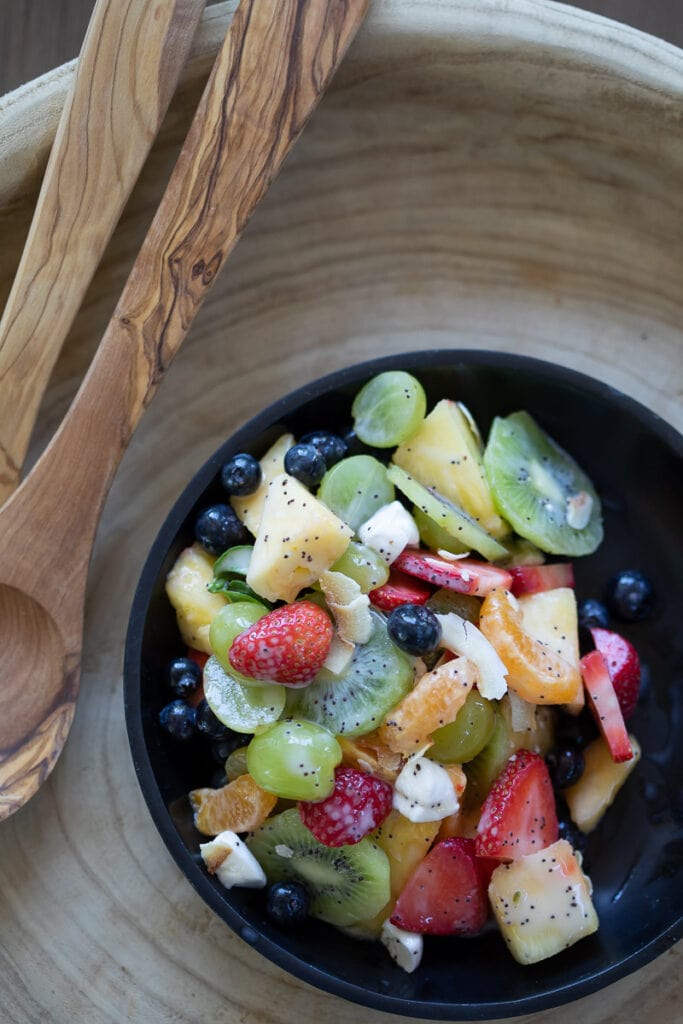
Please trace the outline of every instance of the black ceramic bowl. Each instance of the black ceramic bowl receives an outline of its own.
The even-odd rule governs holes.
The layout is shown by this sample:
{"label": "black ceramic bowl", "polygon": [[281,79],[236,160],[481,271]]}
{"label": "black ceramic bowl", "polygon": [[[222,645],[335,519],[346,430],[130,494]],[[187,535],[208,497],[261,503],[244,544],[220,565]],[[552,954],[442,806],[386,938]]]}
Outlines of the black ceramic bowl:
{"label": "black ceramic bowl", "polygon": [[[144,566],[132,609],[126,647],[125,696],[130,743],[140,784],[155,822],[172,855],[202,898],[245,940],[271,960],[311,984],[370,1007],[416,1017],[458,1020],[502,1018],[540,1010],[591,993],[646,963],[683,936],[683,629],[681,513],[683,506],[683,438],[648,410],[603,384],[564,368],[524,357],[477,351],[430,351],[390,357],[358,365],[313,382],[267,408],[222,445],[187,486],[162,527]],[[315,920],[299,933],[284,932],[264,915],[264,891],[225,889],[203,869],[186,794],[193,788],[207,784],[214,767],[198,749],[175,744],[158,728],[157,713],[170,698],[162,673],[168,660],[183,652],[172,611],[164,595],[164,578],[181,548],[190,542],[196,510],[221,497],[219,471],[226,458],[243,449],[259,456],[285,428],[298,435],[317,427],[341,430],[350,426],[350,404],[359,387],[376,372],[394,367],[413,371],[424,384],[430,405],[444,396],[465,401],[484,432],[494,416],[525,408],[589,473],[603,499],[606,537],[596,555],[575,561],[578,597],[601,596],[608,578],[624,567],[640,568],[655,582],[659,598],[652,618],[624,628],[641,655],[645,667],[643,693],[630,726],[641,742],[644,757],[618,797],[618,804],[589,838],[586,861],[594,885],[600,930],[560,955],[530,968],[515,964],[495,930],[470,939],[427,939],[423,964],[410,976],[393,964],[380,943],[360,943]]]}

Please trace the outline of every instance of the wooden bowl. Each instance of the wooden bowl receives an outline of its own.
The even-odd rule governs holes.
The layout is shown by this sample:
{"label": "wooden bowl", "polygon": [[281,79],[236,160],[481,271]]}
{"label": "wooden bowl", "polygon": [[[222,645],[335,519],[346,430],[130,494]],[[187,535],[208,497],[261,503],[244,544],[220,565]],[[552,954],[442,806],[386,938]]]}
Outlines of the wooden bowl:
{"label": "wooden bowl", "polygon": [[[90,580],[82,693],[70,741],[57,770],[34,801],[0,830],[0,861],[9,873],[11,900],[2,922],[17,968],[0,985],[15,1020],[29,1021],[48,1003],[59,1020],[102,1019],[101,999],[135,1019],[164,1022],[172,1012],[221,1016],[226,1008],[256,1021],[356,1020],[354,1008],[294,981],[236,939],[195,896],[167,855],[142,802],[126,747],[120,680],[126,619],[144,556],[175,497],[217,444],[271,400],[318,375],[370,356],[428,348],[486,348],[529,354],[584,371],[638,399],[681,430],[683,298],[683,141],[680,130],[683,76],[682,52],[662,42],[582,12],[537,0],[424,2],[378,1],[331,90],[233,256],[124,459],[103,517]],[[234,3],[208,8],[179,94],[68,340],[44,403],[33,449],[39,451],[60,417],[102,332],[160,194]],[[4,299],[20,252],[71,68],[68,64],[0,101],[0,303]],[[638,992],[639,1011],[662,1023],[682,996],[680,948],[586,1003],[590,1022],[608,1021]],[[554,1024],[574,1019],[572,1009],[552,1012]],[[74,986],[72,964],[94,985]]]}

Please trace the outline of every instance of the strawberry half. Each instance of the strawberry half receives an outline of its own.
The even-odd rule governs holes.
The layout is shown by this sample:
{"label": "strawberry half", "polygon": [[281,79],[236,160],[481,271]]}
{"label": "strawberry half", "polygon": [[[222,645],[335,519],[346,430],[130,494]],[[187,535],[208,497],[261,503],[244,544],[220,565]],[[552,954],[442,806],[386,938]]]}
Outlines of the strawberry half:
{"label": "strawberry half", "polygon": [[544,759],[537,754],[520,749],[508,761],[506,766],[493,784],[483,805],[476,838],[476,855],[504,861],[514,860],[544,848],[558,839],[558,822],[554,795],[550,778]]}
{"label": "strawberry half", "polygon": [[625,721],[633,714],[638,700],[641,677],[641,667],[638,655],[632,644],[619,634],[602,628],[595,627],[590,630],[596,648],[603,655]]}
{"label": "strawberry half", "polygon": [[328,653],[333,635],[331,619],[321,608],[309,601],[301,601],[281,606],[273,610],[236,637],[229,651],[229,661],[235,670],[254,679],[271,681],[294,687],[307,685],[322,667]]}
{"label": "strawberry half", "polygon": [[574,578],[573,567],[571,563],[556,563],[534,566],[522,566],[514,567],[509,570],[512,577],[511,590],[514,596],[518,596],[542,592],[562,587],[574,587]]}
{"label": "strawberry half", "polygon": [[338,847],[357,843],[385,820],[392,808],[393,789],[387,782],[351,767],[343,766],[335,769],[335,783],[333,793],[321,802],[300,801],[298,805],[299,814],[303,823],[312,833],[318,841],[329,847]]}
{"label": "strawberry half", "polygon": [[384,611],[389,612],[403,604],[424,604],[433,592],[433,588],[426,583],[392,568],[387,582],[381,586],[371,591],[368,596],[372,604]]}
{"label": "strawberry half", "polygon": [[435,585],[463,593],[483,597],[497,587],[509,589],[512,581],[511,575],[508,571],[489,564],[470,559],[461,559],[450,561],[434,554],[420,551],[416,549],[406,548],[393,563],[394,567],[409,575],[419,578]]}
{"label": "strawberry half", "polygon": [[613,760],[618,763],[627,761],[634,757],[618,698],[611,680],[606,661],[600,651],[595,650],[581,658],[580,666],[589,703],[594,716],[608,746]]}
{"label": "strawberry half", "polygon": [[391,916],[391,923],[405,931],[436,935],[473,935],[480,931],[487,920],[489,908],[487,893],[486,873],[475,854],[475,841],[469,838],[455,837],[446,839],[436,844],[416,867],[398,898]]}

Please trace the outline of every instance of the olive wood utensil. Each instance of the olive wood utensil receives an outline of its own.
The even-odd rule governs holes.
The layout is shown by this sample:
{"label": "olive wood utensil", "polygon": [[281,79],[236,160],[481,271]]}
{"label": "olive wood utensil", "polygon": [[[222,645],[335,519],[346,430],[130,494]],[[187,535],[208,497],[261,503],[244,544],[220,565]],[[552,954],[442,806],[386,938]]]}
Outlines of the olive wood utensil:
{"label": "olive wood utensil", "polygon": [[87,30],[72,86],[65,102],[22,257],[0,324],[0,506],[18,485],[38,409],[51,372],[92,277],[164,117],[186,59],[206,0],[98,0]]}
{"label": "olive wood utensil", "polygon": [[223,264],[325,90],[364,17],[369,0],[242,0],[231,24],[171,178],[86,378],[57,433],[27,478],[0,511],[0,635],[2,639],[2,682],[0,692],[0,819],[11,815],[33,795],[53,768],[69,732],[79,685],[85,588],[90,556],[101,508],[120,459],[141,416]]}

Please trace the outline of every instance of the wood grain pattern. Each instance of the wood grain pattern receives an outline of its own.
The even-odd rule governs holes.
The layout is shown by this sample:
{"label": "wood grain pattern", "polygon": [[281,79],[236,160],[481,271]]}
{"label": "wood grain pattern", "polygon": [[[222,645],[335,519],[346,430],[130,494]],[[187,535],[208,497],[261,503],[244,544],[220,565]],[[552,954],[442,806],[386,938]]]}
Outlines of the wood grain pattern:
{"label": "wood grain pattern", "polygon": [[123,5],[100,0],[94,11],[55,138],[28,238],[0,324],[0,387],[4,399],[0,408],[0,506],[17,487],[42,395],[65,338],[168,107],[204,5],[204,0],[133,0]]}
{"label": "wood grain pattern", "polygon": [[[401,1020],[342,1002],[289,977],[228,930],[197,897],[169,857],[140,796],[127,746],[120,679],[127,616],[142,561],[169,507],[196,468],[228,434],[276,396],[321,374],[366,356],[433,346],[499,348],[553,359],[619,386],[683,429],[683,218],[682,59],[679,50],[561,6],[539,3],[376,1],[324,102],[235,250],[129,446],[107,500],[91,566],[87,598],[82,688],[69,740],[54,772],[34,799],[0,827],[0,1001],[3,1023],[182,1024],[205,1020],[245,1024],[347,1024]],[[73,393],[124,283],[234,3],[207,12],[189,72],[129,205],[60,358],[39,421],[32,454],[40,452]],[[639,1024],[677,1021],[683,996],[683,945],[603,992],[562,1008],[518,1019],[524,1024]],[[17,173],[1,181],[18,199],[0,213],[8,246],[3,281],[35,195],[35,167],[16,161]],[[33,109],[44,112],[38,89]]]}

